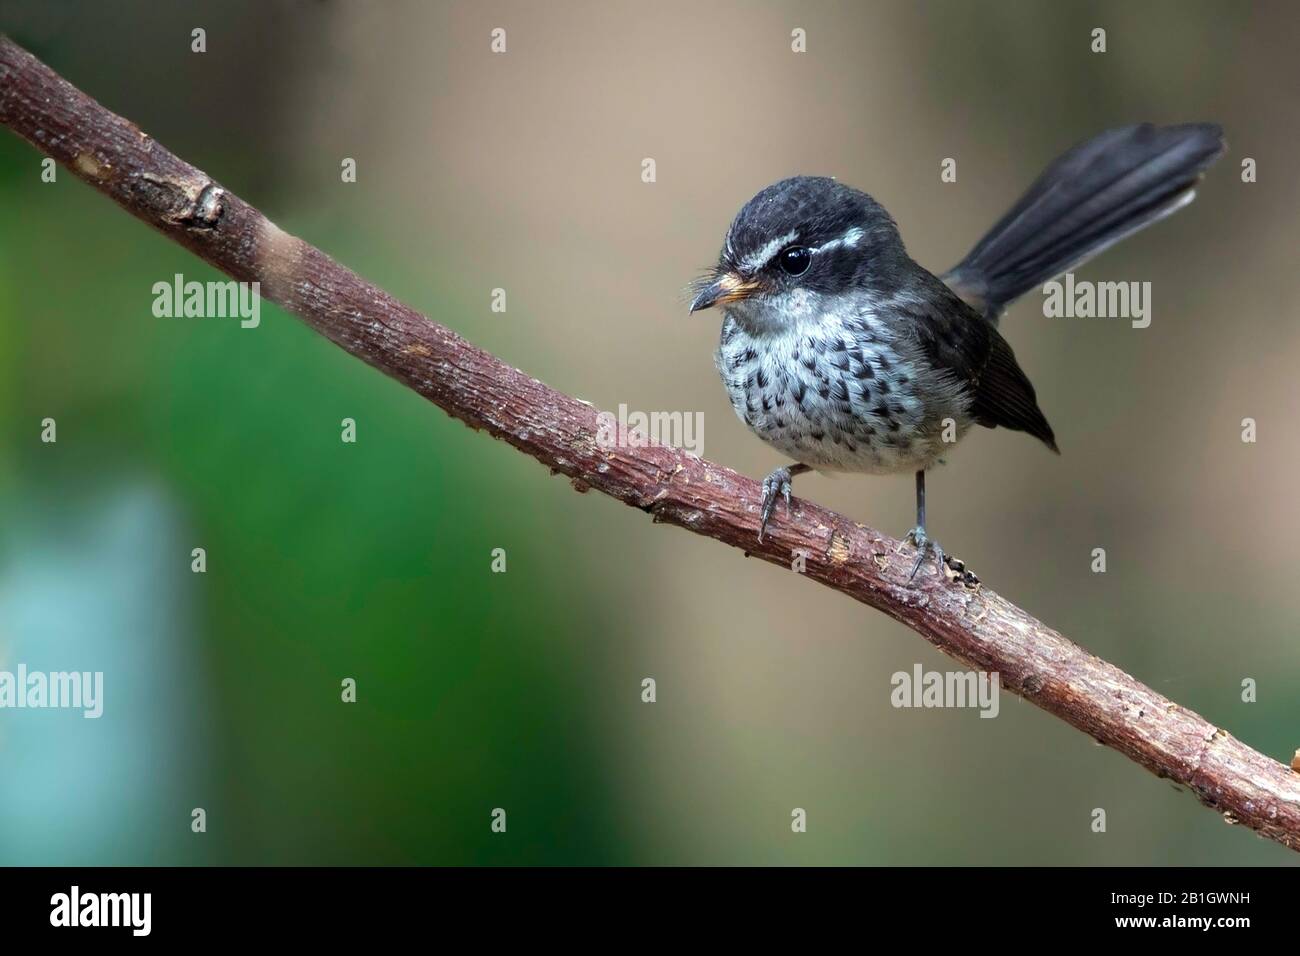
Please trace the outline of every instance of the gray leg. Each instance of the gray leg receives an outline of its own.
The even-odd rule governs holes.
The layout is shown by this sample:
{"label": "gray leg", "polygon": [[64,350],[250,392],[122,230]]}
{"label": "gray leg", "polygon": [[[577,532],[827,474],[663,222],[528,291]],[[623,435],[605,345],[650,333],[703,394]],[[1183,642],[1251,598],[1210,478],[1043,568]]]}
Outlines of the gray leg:
{"label": "gray leg", "polygon": [[911,540],[916,546],[918,551],[916,560],[909,576],[909,582],[914,579],[927,554],[933,553],[941,567],[947,563],[947,558],[938,543],[928,538],[925,529],[926,514],[925,493],[925,470],[917,470],[915,478],[916,482],[917,524],[906,536],[906,540]]}
{"label": "gray leg", "polygon": [[762,486],[763,494],[760,529],[758,539],[761,542],[768,523],[774,511],[778,497],[784,498],[788,511],[791,507],[792,477],[810,471],[811,467],[799,462],[776,469],[764,479]]}

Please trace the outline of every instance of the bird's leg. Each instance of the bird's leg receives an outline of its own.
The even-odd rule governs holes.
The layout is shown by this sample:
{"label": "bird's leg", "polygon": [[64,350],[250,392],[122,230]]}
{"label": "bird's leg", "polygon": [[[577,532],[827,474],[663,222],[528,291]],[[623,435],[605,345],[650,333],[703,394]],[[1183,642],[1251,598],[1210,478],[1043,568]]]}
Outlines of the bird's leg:
{"label": "bird's leg", "polygon": [[762,485],[763,497],[761,512],[761,520],[758,541],[762,541],[766,527],[775,508],[778,497],[784,498],[788,511],[791,507],[792,477],[811,470],[810,466],[800,463],[795,463],[788,466],[779,467],[765,478]]}
{"label": "bird's leg", "polygon": [[925,499],[925,470],[917,470],[915,477],[916,485],[917,524],[904,538],[913,542],[917,549],[917,556],[909,577],[909,582],[914,579],[927,554],[933,552],[941,568],[949,562],[938,543],[928,538],[925,529],[926,512]]}

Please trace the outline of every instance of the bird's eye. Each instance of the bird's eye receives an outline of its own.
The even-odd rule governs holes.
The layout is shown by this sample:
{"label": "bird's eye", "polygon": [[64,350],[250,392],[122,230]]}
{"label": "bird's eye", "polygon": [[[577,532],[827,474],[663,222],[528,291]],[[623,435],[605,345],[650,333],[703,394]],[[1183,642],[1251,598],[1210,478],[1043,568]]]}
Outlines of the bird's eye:
{"label": "bird's eye", "polygon": [[792,246],[779,253],[778,262],[782,271],[791,276],[798,276],[806,272],[811,262],[812,254],[811,250],[805,247]]}

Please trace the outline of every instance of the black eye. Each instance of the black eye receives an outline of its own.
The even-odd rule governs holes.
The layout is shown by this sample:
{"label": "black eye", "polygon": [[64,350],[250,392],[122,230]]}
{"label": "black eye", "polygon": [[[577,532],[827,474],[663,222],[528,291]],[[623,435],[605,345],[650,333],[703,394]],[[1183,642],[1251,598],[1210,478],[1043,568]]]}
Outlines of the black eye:
{"label": "black eye", "polygon": [[793,246],[785,249],[778,254],[778,262],[781,269],[790,276],[798,276],[806,272],[811,262],[812,254],[811,250],[805,247],[797,247]]}

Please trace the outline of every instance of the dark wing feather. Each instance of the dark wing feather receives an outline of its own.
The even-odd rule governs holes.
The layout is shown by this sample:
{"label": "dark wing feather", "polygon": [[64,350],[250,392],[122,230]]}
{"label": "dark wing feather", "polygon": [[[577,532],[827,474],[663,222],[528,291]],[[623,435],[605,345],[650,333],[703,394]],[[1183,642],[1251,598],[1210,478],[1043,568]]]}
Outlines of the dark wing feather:
{"label": "dark wing feather", "polygon": [[1052,428],[1037,405],[1035,389],[1019,366],[1010,346],[995,329],[990,326],[991,338],[987,361],[974,383],[974,398],[972,413],[977,423],[991,428],[1000,426],[1025,432],[1041,440],[1053,451],[1059,453]]}
{"label": "dark wing feather", "polygon": [[1028,433],[1059,453],[1052,429],[1037,404],[1034,387],[1019,366],[1011,348],[995,327],[935,279],[914,301],[914,307],[904,309],[925,359],[934,367],[947,372],[958,381],[964,383],[972,396],[971,414],[977,423],[990,428],[1003,427]]}

